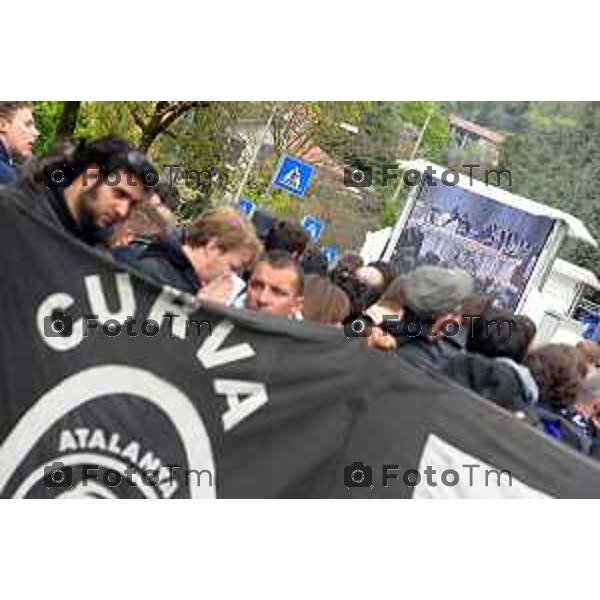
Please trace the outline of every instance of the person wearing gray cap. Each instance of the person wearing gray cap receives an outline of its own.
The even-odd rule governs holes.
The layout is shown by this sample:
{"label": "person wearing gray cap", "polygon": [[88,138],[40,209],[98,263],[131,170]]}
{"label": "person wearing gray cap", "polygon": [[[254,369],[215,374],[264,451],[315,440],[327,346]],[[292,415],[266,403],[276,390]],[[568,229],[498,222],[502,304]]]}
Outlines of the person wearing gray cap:
{"label": "person wearing gray cap", "polygon": [[418,366],[441,369],[449,358],[464,350],[464,337],[459,334],[462,321],[462,302],[473,293],[474,285],[473,278],[467,272],[457,269],[449,269],[436,266],[422,266],[404,276],[403,281],[405,300],[405,311],[403,320],[395,329],[390,331],[395,338],[397,347],[396,354]]}

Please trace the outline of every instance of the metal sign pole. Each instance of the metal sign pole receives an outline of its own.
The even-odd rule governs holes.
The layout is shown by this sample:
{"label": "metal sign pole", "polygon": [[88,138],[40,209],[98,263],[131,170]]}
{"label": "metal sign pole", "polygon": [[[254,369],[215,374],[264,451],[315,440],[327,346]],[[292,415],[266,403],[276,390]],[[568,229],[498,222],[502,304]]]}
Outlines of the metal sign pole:
{"label": "metal sign pole", "polygon": [[234,198],[234,203],[236,203],[239,199],[247,182],[249,176],[257,160],[258,156],[268,134],[271,124],[276,112],[277,103],[275,102],[259,142],[256,147],[252,157],[247,166],[241,181]]}

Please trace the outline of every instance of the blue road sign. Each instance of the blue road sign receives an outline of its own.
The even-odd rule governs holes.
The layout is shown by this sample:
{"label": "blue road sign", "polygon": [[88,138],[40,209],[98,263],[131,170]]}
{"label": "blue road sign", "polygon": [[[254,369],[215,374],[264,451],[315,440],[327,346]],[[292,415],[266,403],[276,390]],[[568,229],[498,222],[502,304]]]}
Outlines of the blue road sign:
{"label": "blue road sign", "polygon": [[292,156],[285,154],[281,157],[271,183],[271,187],[276,187],[282,189],[287,192],[299,196],[304,196],[308,189],[311,178],[315,170],[315,167]]}
{"label": "blue road sign", "polygon": [[311,241],[316,242],[319,238],[324,228],[324,224],[316,218],[310,215],[303,216],[301,223],[301,227],[309,234]]}
{"label": "blue road sign", "polygon": [[336,261],[338,257],[339,253],[335,246],[323,246],[321,250],[327,259],[327,260],[330,265]]}
{"label": "blue road sign", "polygon": [[257,206],[248,198],[242,197],[237,202],[236,206],[239,211],[247,216],[251,216]]}

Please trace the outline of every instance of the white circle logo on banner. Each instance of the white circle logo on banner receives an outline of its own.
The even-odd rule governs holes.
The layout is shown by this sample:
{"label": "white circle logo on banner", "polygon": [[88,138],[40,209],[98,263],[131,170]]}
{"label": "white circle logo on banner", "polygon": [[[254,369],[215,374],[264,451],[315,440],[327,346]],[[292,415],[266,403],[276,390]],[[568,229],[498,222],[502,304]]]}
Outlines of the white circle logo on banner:
{"label": "white circle logo on banner", "polygon": [[[171,423],[183,448],[188,470],[207,471],[216,477],[215,467],[210,438],[200,415],[187,395],[170,383],[150,372],[139,368],[121,365],[104,365],[87,369],[70,376],[43,395],[17,423],[0,448],[0,495],[4,495],[5,488],[19,467],[27,458],[44,435],[63,418],[73,411],[99,398],[113,394],[128,394],[147,402],[159,410]],[[122,473],[127,463],[101,454],[85,452],[56,457],[34,468],[16,488],[13,497],[26,497],[29,491],[43,479],[44,469],[59,459],[65,466],[91,464]],[[80,486],[65,491],[57,497],[115,497],[114,489],[97,483],[88,482],[89,489],[83,491]],[[189,493],[192,498],[215,498],[215,485],[200,485],[200,478],[189,477]],[[149,498],[160,497],[154,488],[147,485],[137,485],[143,496]]]}

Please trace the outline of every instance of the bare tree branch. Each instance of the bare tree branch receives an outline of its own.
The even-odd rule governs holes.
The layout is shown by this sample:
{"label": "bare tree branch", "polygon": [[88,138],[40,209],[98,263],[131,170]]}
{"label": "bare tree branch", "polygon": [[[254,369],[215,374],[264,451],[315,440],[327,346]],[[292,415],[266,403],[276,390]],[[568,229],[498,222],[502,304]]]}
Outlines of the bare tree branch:
{"label": "bare tree branch", "polygon": [[140,146],[142,150],[147,151],[158,136],[167,129],[179,118],[190,110],[198,108],[206,108],[210,106],[210,102],[191,101],[185,102],[171,102],[161,101],[155,103],[154,111],[146,122],[142,122],[141,126],[142,132]]}

